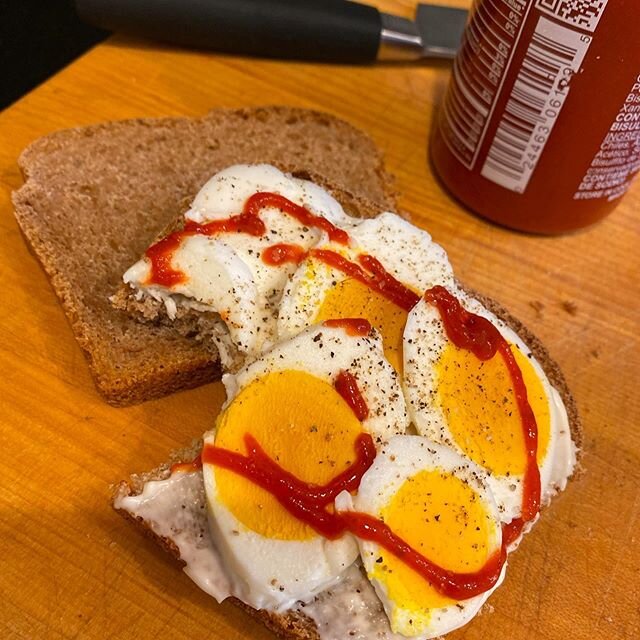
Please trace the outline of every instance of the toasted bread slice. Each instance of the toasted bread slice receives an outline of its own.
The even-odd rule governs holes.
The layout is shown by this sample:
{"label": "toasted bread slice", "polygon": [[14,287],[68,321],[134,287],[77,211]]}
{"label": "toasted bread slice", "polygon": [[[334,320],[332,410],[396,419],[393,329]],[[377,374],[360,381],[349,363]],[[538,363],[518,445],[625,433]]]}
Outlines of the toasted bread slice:
{"label": "toasted bread slice", "polygon": [[[189,448],[174,452],[166,463],[147,473],[132,475],[128,480],[120,482],[114,489],[113,506],[124,518],[137,525],[141,530],[175,558],[184,566],[186,562],[181,558],[179,548],[174,538],[159,529],[156,523],[128,511],[121,506],[121,501],[124,497],[141,495],[147,482],[155,480],[163,480],[169,477],[171,464],[193,460],[201,452],[202,442],[194,442]],[[582,439],[582,428],[574,399],[569,390],[561,370],[537,337],[498,303],[474,292],[469,292],[520,336],[529,347],[551,383],[559,393],[567,411],[572,440],[580,454]],[[288,640],[319,640],[320,634],[315,622],[301,610],[291,610],[283,614],[256,610],[235,599],[231,600],[261,622],[277,635]],[[331,618],[350,616],[344,607],[331,601],[338,597],[331,589],[318,596],[331,612]],[[199,508],[193,507],[193,520],[206,536],[207,524],[202,475],[199,471],[196,482],[201,483],[202,503]],[[361,591],[370,590],[366,600],[361,600],[376,610],[369,613],[369,620],[383,620],[382,606],[372,593],[368,581],[362,578]],[[346,618],[337,622],[343,628],[348,628],[350,621]],[[179,525],[169,530],[180,533]],[[579,472],[579,463],[573,473]],[[354,629],[358,634],[363,630]]]}
{"label": "toasted bread slice", "polygon": [[230,164],[266,162],[302,176],[310,173],[321,182],[332,185],[348,210],[362,198],[377,204],[375,210],[394,209],[395,201],[391,179],[384,171],[380,152],[366,135],[345,122],[319,112],[281,107],[213,111],[201,118],[169,118],[121,121],[57,132],[35,141],[20,155],[19,164],[26,182],[13,196],[15,214],[24,235],[47,274],[86,357],[99,392],[113,405],[126,405],[152,399],[219,378],[220,368],[216,351],[181,334],[173,326],[137,322],[124,312],[113,308],[108,299],[121,284],[122,273],[173,220],[209,177]]}

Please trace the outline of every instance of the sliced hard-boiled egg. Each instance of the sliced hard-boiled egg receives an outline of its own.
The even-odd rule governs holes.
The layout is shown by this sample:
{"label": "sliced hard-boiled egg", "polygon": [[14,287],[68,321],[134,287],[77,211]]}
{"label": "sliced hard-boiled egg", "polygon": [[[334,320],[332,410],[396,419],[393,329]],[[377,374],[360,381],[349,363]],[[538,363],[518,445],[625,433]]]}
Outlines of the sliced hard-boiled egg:
{"label": "sliced hard-boiled egg", "polygon": [[[235,375],[224,376],[229,399],[212,432],[205,440],[205,451],[208,446],[247,455],[247,434],[259,444],[272,461],[303,482],[323,486],[352,465],[356,458],[355,441],[362,432],[368,432],[379,447],[392,436],[404,432],[408,424],[402,392],[396,374],[384,358],[380,339],[374,330],[364,335],[354,335],[348,329],[316,325],[287,342],[282,343]],[[299,600],[306,600],[333,583],[357,557],[357,547],[352,537],[346,534],[335,540],[326,539],[309,525],[295,517],[269,492],[233,470],[206,463],[205,457],[204,477],[212,534],[232,578],[234,594],[252,607],[285,610]],[[336,387],[336,381],[343,371],[354,377],[366,409],[366,415],[358,413]]]}
{"label": "sliced hard-boiled egg", "polygon": [[[449,449],[421,436],[395,436],[380,451],[374,463],[364,475],[357,493],[354,497],[344,492],[336,498],[337,511],[354,511],[377,517],[398,537],[427,560],[445,571],[463,574],[480,572],[492,561],[500,557],[502,537],[499,513],[482,471],[475,465]],[[467,598],[453,598],[446,595],[404,560],[374,541],[358,540],[364,567],[383,605],[393,631],[408,637],[426,639],[446,633],[463,625],[471,619],[504,577],[506,562],[502,567],[497,563],[496,580],[487,590]]]}
{"label": "sliced hard-boiled egg", "polygon": [[[278,334],[281,339],[294,335],[309,324],[331,318],[365,317],[382,335],[386,357],[398,372],[402,372],[402,338],[408,310],[361,281],[326,263],[312,253],[302,262],[286,287],[281,301],[278,319]],[[374,256],[391,276],[418,295],[428,287],[438,284],[449,287],[454,282],[452,270],[444,250],[432,241],[430,235],[393,213],[383,213],[373,219],[366,220],[349,230],[351,241],[348,247],[334,243],[319,245],[319,249],[332,251],[360,267],[359,257],[363,255]]]}
{"label": "sliced hard-boiled egg", "polygon": [[[265,252],[275,245],[292,247],[296,256],[300,256],[323,237],[323,231],[315,226],[304,223],[273,205],[262,207],[258,215],[264,226],[264,233],[257,235],[240,232],[218,232],[212,235],[197,233],[183,237],[169,255],[170,268],[183,276],[173,283],[165,284],[152,281],[152,263],[146,255],[124,274],[124,281],[136,289],[164,302],[170,317],[176,316],[177,305],[218,313],[229,331],[217,337],[224,365],[234,347],[244,354],[257,355],[273,341],[278,303],[287,278],[297,267],[296,257],[273,264],[265,260]],[[260,192],[277,194],[334,224],[349,228],[352,222],[338,202],[326,191],[313,183],[286,175],[271,165],[234,165],[216,174],[203,186],[185,215],[185,222],[202,225],[240,215],[249,198]]]}
{"label": "sliced hard-boiled egg", "polygon": [[[523,479],[527,462],[523,424],[514,391],[514,384],[503,358],[497,353],[489,360],[480,360],[473,352],[455,346],[448,336],[438,309],[423,298],[411,311],[404,333],[404,384],[410,415],[418,432],[434,441],[450,447],[482,467],[488,474],[488,481],[505,522],[521,516],[523,500]],[[520,370],[526,387],[528,401],[536,419],[538,437],[537,458],[541,481],[542,501],[546,501],[558,490],[564,487],[575,463],[575,451],[571,440],[566,411],[557,391],[552,387],[542,368],[520,337],[476,300],[453,288],[451,291],[466,310],[489,320],[506,340]]]}

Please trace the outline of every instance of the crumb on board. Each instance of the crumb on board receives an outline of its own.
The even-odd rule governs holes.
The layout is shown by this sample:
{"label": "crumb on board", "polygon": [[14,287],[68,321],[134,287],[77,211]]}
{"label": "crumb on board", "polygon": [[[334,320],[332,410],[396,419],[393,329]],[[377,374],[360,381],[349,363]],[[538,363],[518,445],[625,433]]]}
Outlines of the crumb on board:
{"label": "crumb on board", "polygon": [[536,317],[537,318],[542,318],[543,313],[544,309],[544,305],[541,301],[533,300],[529,302],[529,306],[535,311]]}
{"label": "crumb on board", "polygon": [[564,311],[573,316],[577,314],[578,309],[577,305],[573,302],[568,300],[565,300],[561,302],[561,306]]}

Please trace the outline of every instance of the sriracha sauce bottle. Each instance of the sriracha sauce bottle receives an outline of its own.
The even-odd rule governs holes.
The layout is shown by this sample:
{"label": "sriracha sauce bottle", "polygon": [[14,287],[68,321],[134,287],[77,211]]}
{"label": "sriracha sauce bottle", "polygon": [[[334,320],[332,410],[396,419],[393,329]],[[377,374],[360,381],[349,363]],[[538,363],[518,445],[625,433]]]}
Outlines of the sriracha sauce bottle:
{"label": "sriracha sauce bottle", "polygon": [[551,235],[584,227],[606,216],[620,201],[640,167],[640,0],[476,0],[454,65],[450,83],[431,142],[431,156],[435,170],[449,191],[472,210],[498,223],[521,230]]}

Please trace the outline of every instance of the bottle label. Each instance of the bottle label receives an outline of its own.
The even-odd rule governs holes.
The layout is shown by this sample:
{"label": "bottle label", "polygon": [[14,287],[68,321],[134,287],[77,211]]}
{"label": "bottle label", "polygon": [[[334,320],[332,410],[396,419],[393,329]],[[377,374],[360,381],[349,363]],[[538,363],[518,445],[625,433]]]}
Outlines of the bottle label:
{"label": "bottle label", "polygon": [[[497,128],[488,143],[488,152],[480,169],[484,177],[514,192],[524,192],[537,164],[570,90],[570,79],[579,69],[592,40],[592,35],[609,0],[536,0],[535,4],[528,0],[492,0],[479,3],[466,30],[461,49],[454,64],[451,84],[442,111],[441,130],[444,141],[457,159],[470,170],[475,166],[491,120],[498,120]],[[523,26],[532,10],[537,11],[537,21],[528,42],[513,86],[501,112],[493,114],[516,48],[522,38]]]}
{"label": "bottle label", "polygon": [[606,7],[608,0],[536,0],[536,8],[571,26],[591,32],[595,31],[599,21]]}
{"label": "bottle label", "polygon": [[453,154],[470,170],[474,165],[498,96],[503,85],[506,73],[521,35],[522,27],[532,6],[527,0],[495,0],[478,4],[466,29],[461,48],[454,62],[450,87],[443,105],[441,127],[444,139]]}
{"label": "bottle label", "polygon": [[578,71],[593,37],[555,23],[541,15],[538,20],[514,84],[503,112],[481,171],[482,176],[510,190],[523,193],[545,147],[568,94],[572,75]]}
{"label": "bottle label", "polygon": [[624,195],[640,168],[640,76],[638,76],[610,127],[574,195],[574,200],[586,200],[600,198],[605,198],[609,201]]}

